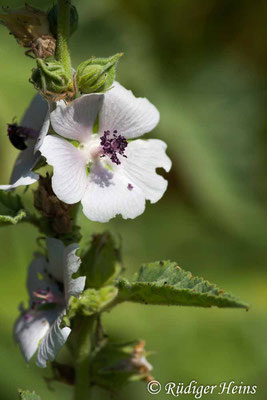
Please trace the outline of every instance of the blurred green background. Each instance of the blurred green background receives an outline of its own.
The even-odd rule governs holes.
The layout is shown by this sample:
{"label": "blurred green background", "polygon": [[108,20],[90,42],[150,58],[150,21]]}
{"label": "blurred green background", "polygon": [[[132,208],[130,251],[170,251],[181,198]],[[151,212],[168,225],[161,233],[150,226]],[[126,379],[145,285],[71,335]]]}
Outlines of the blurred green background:
{"label": "blurred green background", "polygon": [[[127,304],[120,306],[103,319],[110,337],[122,340],[141,338],[146,340],[148,349],[156,352],[149,358],[154,367],[153,374],[163,385],[169,381],[189,383],[192,379],[205,384],[213,384],[233,380],[259,386],[256,395],[241,398],[263,400],[267,399],[267,318],[266,313],[267,293],[267,206],[267,144],[265,111],[267,71],[266,30],[267,6],[266,1],[236,0],[81,0],[75,2],[80,15],[80,30],[73,36],[71,47],[74,67],[90,56],[109,56],[122,50],[125,54],[120,62],[117,78],[125,86],[132,89],[136,95],[148,97],[161,111],[161,122],[152,135],[168,142],[168,152],[173,161],[173,167],[169,177],[169,188],[163,199],[155,205],[148,205],[145,213],[133,221],[118,218],[105,225],[89,222],[81,215],[80,219],[86,241],[92,232],[108,229],[123,236],[124,262],[129,276],[143,263],[160,259],[172,259],[196,275],[200,275],[226,289],[251,305],[250,311],[232,310],[149,307]],[[72,396],[72,388],[59,384],[52,384],[52,390],[48,389],[43,377],[51,376],[50,370],[40,370],[32,363],[27,368],[12,338],[13,323],[18,314],[17,307],[21,301],[27,301],[25,282],[28,265],[36,248],[36,229],[23,224],[17,227],[2,228],[0,232],[1,255],[0,306],[0,398],[6,400],[16,399],[16,388],[20,387],[38,391],[43,400],[69,400]],[[35,91],[28,81],[33,62],[0,25],[0,182],[6,184],[17,152],[9,143],[6,134],[6,125],[15,116],[20,118]],[[125,387],[118,399],[146,400],[150,397],[143,382]],[[52,1],[30,1],[32,5],[48,8]],[[21,6],[23,1],[5,0],[0,5]],[[215,394],[205,397],[215,399],[231,399],[236,397]],[[109,399],[105,392],[94,392],[94,399]],[[155,397],[163,400],[167,396],[162,393]],[[31,188],[27,195],[30,202]],[[188,395],[181,398],[191,399]]]}

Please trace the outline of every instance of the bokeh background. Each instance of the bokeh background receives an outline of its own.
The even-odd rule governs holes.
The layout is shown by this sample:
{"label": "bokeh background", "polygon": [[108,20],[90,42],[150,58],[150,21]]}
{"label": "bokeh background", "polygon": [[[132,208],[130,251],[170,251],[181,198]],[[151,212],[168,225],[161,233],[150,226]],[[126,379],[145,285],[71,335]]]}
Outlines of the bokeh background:
{"label": "bokeh background", "polygon": [[[104,318],[106,329],[112,338],[122,340],[141,338],[146,340],[148,350],[155,351],[150,360],[154,366],[153,374],[163,385],[169,381],[189,383],[193,379],[204,384],[214,384],[232,380],[258,386],[257,395],[240,397],[261,400],[267,399],[267,321],[266,316],[267,294],[267,179],[267,128],[265,111],[267,70],[266,30],[267,4],[264,0],[130,0],[77,0],[75,4],[80,14],[80,28],[70,41],[74,67],[90,56],[107,56],[123,51],[125,55],[120,62],[117,78],[125,86],[132,89],[136,95],[148,97],[161,111],[161,122],[152,135],[168,142],[168,152],[173,161],[173,167],[169,177],[169,188],[163,199],[155,205],[148,205],[145,213],[133,221],[118,218],[105,225],[91,223],[80,216],[83,232],[87,241],[93,231],[109,229],[123,238],[124,263],[129,277],[142,263],[160,259],[172,259],[196,275],[200,275],[228,290],[251,305],[250,311],[141,306],[126,304],[120,306]],[[37,231],[30,226],[22,224],[17,227],[0,228],[1,259],[0,305],[0,399],[11,400],[17,399],[16,387],[36,390],[44,400],[70,400],[72,393],[71,387],[53,383],[51,392],[43,378],[51,375],[50,370],[39,370],[32,362],[27,368],[12,338],[13,323],[18,314],[17,307],[21,301],[27,301],[25,282],[28,265],[37,246],[36,241]],[[28,80],[33,63],[4,28],[0,27],[0,182],[6,184],[17,152],[10,144],[6,135],[6,125],[15,116],[19,118],[35,92]],[[150,397],[143,382],[125,387],[118,399],[146,400]],[[23,1],[1,0],[0,5],[21,6]],[[29,1],[33,5],[48,8],[52,1]],[[235,396],[214,395],[205,397],[215,399],[231,399]],[[108,399],[107,393],[94,393],[94,399]],[[164,399],[167,395],[159,394],[156,399]],[[32,188],[26,196],[29,202]]]}

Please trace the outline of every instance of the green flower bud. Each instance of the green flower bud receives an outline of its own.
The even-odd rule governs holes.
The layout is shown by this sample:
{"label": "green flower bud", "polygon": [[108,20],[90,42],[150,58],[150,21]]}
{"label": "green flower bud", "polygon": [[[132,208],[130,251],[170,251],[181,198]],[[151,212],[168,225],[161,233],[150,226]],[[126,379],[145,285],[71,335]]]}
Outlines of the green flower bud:
{"label": "green flower bud", "polygon": [[[57,29],[58,11],[58,7],[59,6],[55,5],[48,11],[47,19],[48,18],[50,30],[52,34],[56,37],[57,33]],[[77,10],[75,6],[71,4],[70,13],[70,28],[69,26],[70,32],[70,36],[77,30],[78,24],[78,19],[79,19]]]}
{"label": "green flower bud", "polygon": [[79,65],[77,69],[76,80],[77,88],[83,93],[106,92],[110,88],[114,81],[116,72],[116,67],[118,62],[120,58],[123,54],[119,53],[109,58],[95,58],[93,57],[88,60],[83,62]]}
{"label": "green flower bud", "polygon": [[32,75],[30,81],[41,94],[49,100],[54,101],[58,100],[60,98],[65,98],[65,96],[60,96],[65,93],[67,98],[68,94],[71,98],[71,94],[69,91],[71,88],[72,82],[61,63],[57,61],[45,61],[41,59],[37,59],[37,68],[33,70]]}

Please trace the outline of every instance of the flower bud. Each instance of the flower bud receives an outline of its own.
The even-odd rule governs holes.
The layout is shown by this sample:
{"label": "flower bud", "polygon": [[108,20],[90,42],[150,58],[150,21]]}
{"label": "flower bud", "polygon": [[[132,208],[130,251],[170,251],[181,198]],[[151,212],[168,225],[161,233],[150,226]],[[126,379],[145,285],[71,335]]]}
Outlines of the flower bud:
{"label": "flower bud", "polygon": [[[58,11],[58,6],[54,5],[49,11],[47,16],[51,33],[56,37],[57,33],[57,29]],[[70,12],[70,22],[69,31],[70,36],[77,30],[78,24],[78,13],[76,7],[73,5],[71,5]]]}
{"label": "flower bud", "polygon": [[49,100],[54,101],[62,96],[57,96],[68,92],[71,87],[72,82],[61,63],[57,61],[45,61],[37,58],[37,68],[33,70],[32,75],[30,81],[35,87],[43,96]]}
{"label": "flower bud", "polygon": [[[89,380],[90,384],[111,391],[113,394],[120,390],[125,385],[131,382],[140,380],[143,381],[148,382],[154,379],[151,374],[152,366],[147,360],[146,357],[147,353],[144,347],[145,343],[144,341],[122,344],[105,342],[104,340],[99,346],[98,350],[93,357],[91,367]],[[54,361],[52,364],[53,377],[49,380],[50,382],[55,381],[63,382],[71,385],[75,385],[75,372],[73,365],[61,364]]]}
{"label": "flower bud", "polygon": [[119,53],[109,58],[95,58],[93,57],[88,60],[83,62],[79,65],[77,69],[76,80],[77,88],[83,93],[106,92],[110,88],[113,83],[115,78],[116,68],[118,62],[120,58],[123,54]]}
{"label": "flower bud", "polygon": [[49,29],[49,25],[46,13],[27,4],[24,7],[17,9],[2,8],[4,12],[0,14],[0,22],[7,27],[10,32],[16,39],[19,45],[25,48],[29,48],[33,52],[36,57],[45,58],[52,56],[55,51],[56,42]]}

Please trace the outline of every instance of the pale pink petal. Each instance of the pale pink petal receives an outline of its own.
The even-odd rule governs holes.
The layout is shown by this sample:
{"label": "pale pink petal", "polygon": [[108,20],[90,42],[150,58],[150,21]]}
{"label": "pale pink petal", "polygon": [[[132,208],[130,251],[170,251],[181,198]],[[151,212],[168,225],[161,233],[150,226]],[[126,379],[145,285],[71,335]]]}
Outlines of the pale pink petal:
{"label": "pale pink petal", "polygon": [[113,131],[116,130],[122,135],[128,139],[138,137],[154,129],[159,121],[159,113],[156,107],[145,98],[136,98],[131,91],[127,90],[116,81],[112,89],[105,93],[104,101],[99,114],[99,132],[101,135],[107,130]]}
{"label": "pale pink petal", "polygon": [[162,168],[167,172],[169,172],[171,165],[171,160],[166,154],[167,145],[163,141],[156,139],[142,140],[138,139],[129,143],[125,153],[128,158],[122,158],[122,165],[125,176],[127,175],[134,188],[138,187],[143,193],[146,199],[151,201],[151,203],[157,202],[163,195],[166,190],[168,182],[161,176],[156,173],[156,168]]}
{"label": "pale pink petal", "polygon": [[52,179],[52,188],[57,197],[65,203],[72,204],[80,201],[85,191],[87,183],[86,166],[86,160],[82,151],[64,139],[53,135],[50,135],[45,138],[40,150],[43,156],[46,157],[48,163],[54,167],[54,171]]}
{"label": "pale pink petal", "polygon": [[63,257],[64,267],[63,271],[64,279],[64,287],[66,302],[68,304],[69,297],[72,296],[78,297],[80,293],[84,290],[86,278],[85,276],[81,276],[73,279],[73,274],[78,271],[81,263],[81,259],[76,254],[79,247],[78,244],[73,243],[75,244],[71,244],[64,249],[64,259]]}
{"label": "pale pink petal", "polygon": [[83,211],[86,216],[91,220],[101,222],[106,222],[120,213],[124,219],[135,218],[144,212],[145,206],[145,200],[150,200],[153,204],[160,199],[166,190],[167,186],[167,181],[161,176],[156,173],[156,168],[163,168],[168,172],[171,167],[171,162],[165,151],[166,149],[166,144],[160,140],[152,139],[147,141],[141,140],[130,142],[125,153],[127,157],[119,156],[121,163],[120,165],[113,164],[112,171],[99,164],[94,166],[91,170],[88,179],[88,185],[85,193],[82,199]]}
{"label": "pale pink petal", "polygon": [[[33,184],[39,179],[39,175],[38,175],[32,171],[40,157],[40,153],[35,150],[36,140],[29,139],[27,142],[27,149],[20,152],[15,163],[10,180],[10,184],[6,185],[0,185],[0,190],[9,190],[21,186]],[[20,125],[24,127],[30,128],[40,132],[40,144],[47,133],[49,128],[49,111],[48,102],[43,99],[41,95],[37,94],[33,99],[25,113],[21,121]]]}
{"label": "pale pink petal", "polygon": [[35,183],[39,179],[39,175],[33,172],[32,169],[40,158],[40,153],[38,152],[34,154],[35,141],[29,139],[27,149],[20,152],[15,163],[10,180],[10,184],[4,185],[0,185],[0,190],[9,190],[24,185],[29,185]]}
{"label": "pale pink petal", "polygon": [[49,329],[49,323],[46,317],[46,313],[42,312],[36,313],[32,313],[29,309],[29,313],[25,315],[21,315],[18,319],[15,324],[14,331],[15,340],[19,345],[26,361],[28,362],[37,350],[40,340],[45,336]]}
{"label": "pale pink petal", "polygon": [[46,367],[46,362],[54,360],[58,352],[65,343],[71,331],[70,327],[65,327],[61,328],[60,325],[62,318],[61,314],[53,323],[42,341],[38,350],[36,363],[39,367],[44,368]]}
{"label": "pale pink petal", "polygon": [[47,115],[48,107],[48,103],[40,94],[36,94],[31,102],[24,115],[22,119],[20,124],[21,126],[33,129],[39,132],[41,129],[43,125],[43,123]]}
{"label": "pale pink petal", "polygon": [[134,191],[128,190],[128,185],[130,182],[118,168],[115,173],[98,164],[91,169],[88,179],[88,186],[82,199],[83,211],[87,218],[93,221],[106,222],[120,213],[125,219],[130,218],[134,218],[143,213],[145,208],[145,198],[143,192],[137,186]]}
{"label": "pale pink petal", "polygon": [[65,248],[64,244],[61,240],[54,238],[50,238],[49,236],[46,240],[47,245],[48,259],[47,272],[53,276],[56,280],[62,283],[63,283],[64,277],[64,272],[63,272],[65,267],[64,262],[64,256]]}
{"label": "pale pink petal", "polygon": [[92,133],[94,124],[104,95],[98,94],[91,94],[89,95],[84,95],[73,101],[70,105],[66,105],[64,101],[58,102],[55,110],[51,114],[51,123],[56,133],[66,138],[76,140],[83,143],[87,142]]}
{"label": "pale pink petal", "polygon": [[48,108],[46,115],[44,119],[43,124],[40,130],[38,138],[37,138],[34,150],[34,153],[36,153],[40,148],[43,143],[44,139],[46,136],[48,132],[50,124],[50,108]]}

